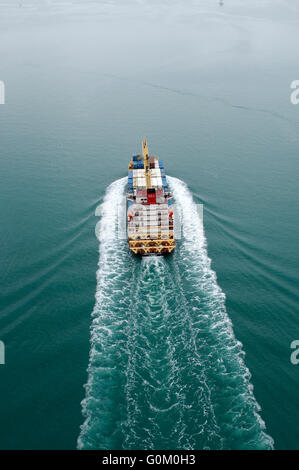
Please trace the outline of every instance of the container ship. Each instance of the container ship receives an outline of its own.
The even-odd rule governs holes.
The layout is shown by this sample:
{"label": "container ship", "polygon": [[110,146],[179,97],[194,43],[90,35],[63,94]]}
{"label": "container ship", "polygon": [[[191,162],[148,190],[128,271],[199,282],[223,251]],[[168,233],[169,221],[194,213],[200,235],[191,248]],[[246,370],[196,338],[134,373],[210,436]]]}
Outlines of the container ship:
{"label": "container ship", "polygon": [[174,233],[173,212],[171,205],[172,199],[172,195],[168,187],[163,162],[159,159],[153,156],[149,156],[147,141],[143,138],[142,147],[142,154],[134,155],[131,160],[128,167],[127,204],[127,228],[129,247],[132,252],[136,255],[142,256],[153,255],[166,255],[172,252],[175,247]]}

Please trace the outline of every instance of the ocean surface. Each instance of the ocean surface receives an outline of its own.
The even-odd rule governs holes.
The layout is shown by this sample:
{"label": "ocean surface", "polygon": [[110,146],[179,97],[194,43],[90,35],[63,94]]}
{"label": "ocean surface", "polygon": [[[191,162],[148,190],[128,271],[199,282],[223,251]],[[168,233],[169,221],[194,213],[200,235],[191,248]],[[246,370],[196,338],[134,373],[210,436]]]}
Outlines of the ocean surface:
{"label": "ocean surface", "polygon": [[[299,338],[298,313],[298,199],[299,105],[290,104],[291,82],[298,79],[299,5],[290,0],[256,0],[192,1],[133,0],[117,1],[0,1],[0,78],[5,84],[5,104],[0,106],[0,228],[0,263],[1,291],[0,340],[5,343],[5,365],[0,365],[0,449],[299,449],[299,367],[290,362],[290,343]],[[182,235],[172,256],[137,259],[129,253],[126,241],[119,236],[119,208],[123,204],[128,161],[132,154],[140,152],[143,135],[147,138],[151,153],[163,159],[182,223]],[[197,204],[203,204],[203,219],[198,215]]]}

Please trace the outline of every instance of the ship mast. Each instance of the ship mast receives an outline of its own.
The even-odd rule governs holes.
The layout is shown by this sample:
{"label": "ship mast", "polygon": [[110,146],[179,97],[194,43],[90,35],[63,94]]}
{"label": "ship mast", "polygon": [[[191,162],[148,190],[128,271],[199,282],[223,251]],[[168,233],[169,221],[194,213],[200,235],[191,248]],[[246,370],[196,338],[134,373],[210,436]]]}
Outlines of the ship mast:
{"label": "ship mast", "polygon": [[146,187],[147,189],[152,187],[151,180],[151,175],[149,169],[149,152],[147,143],[145,138],[143,138],[142,145],[142,152],[144,161],[144,165],[146,181]]}

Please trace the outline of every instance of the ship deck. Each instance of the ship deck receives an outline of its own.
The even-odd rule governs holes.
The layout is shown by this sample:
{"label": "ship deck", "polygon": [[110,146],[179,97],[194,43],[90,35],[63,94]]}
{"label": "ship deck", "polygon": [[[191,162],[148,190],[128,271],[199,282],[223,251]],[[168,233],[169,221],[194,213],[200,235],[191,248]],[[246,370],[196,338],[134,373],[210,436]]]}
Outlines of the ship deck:
{"label": "ship deck", "polygon": [[135,254],[153,254],[151,253],[162,254],[169,253],[173,250],[175,246],[173,228],[173,223],[169,216],[168,204],[153,204],[147,205],[137,204],[133,204],[130,208],[131,219],[128,222],[128,236],[130,248]]}

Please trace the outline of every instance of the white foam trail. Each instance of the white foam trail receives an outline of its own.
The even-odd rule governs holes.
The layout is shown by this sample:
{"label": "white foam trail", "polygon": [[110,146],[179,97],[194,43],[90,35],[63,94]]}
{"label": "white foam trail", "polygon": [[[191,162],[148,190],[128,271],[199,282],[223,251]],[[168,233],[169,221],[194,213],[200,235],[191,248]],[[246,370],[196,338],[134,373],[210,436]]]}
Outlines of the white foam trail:
{"label": "white foam trail", "polygon": [[118,436],[112,434],[117,427],[116,423],[120,418],[116,409],[117,395],[121,387],[123,364],[117,359],[123,347],[126,322],[126,313],[129,308],[130,297],[129,292],[132,273],[132,265],[128,253],[126,241],[118,238],[119,207],[123,206],[126,177],[111,184],[108,188],[103,202],[100,208],[101,219],[96,231],[100,244],[99,250],[100,254],[97,275],[96,303],[92,315],[90,359],[88,369],[88,381],[86,385],[86,397],[82,402],[82,411],[85,418],[78,440],[78,449],[98,448],[107,449],[114,447],[114,441],[118,443]]}
{"label": "white foam trail", "polygon": [[[215,272],[211,268],[211,261],[207,254],[205,237],[202,218],[197,211],[197,207],[186,184],[177,178],[167,177],[176,202],[179,207],[183,234],[179,249],[176,253],[176,261],[178,266],[179,284],[188,286],[188,290],[184,294],[191,309],[194,314],[193,319],[194,328],[199,334],[198,346],[204,358],[204,349],[208,352],[206,361],[204,365],[211,389],[212,402],[220,408],[217,419],[219,425],[228,430],[224,443],[224,448],[259,448],[273,448],[274,444],[273,439],[264,432],[265,424],[259,415],[260,407],[253,394],[253,387],[250,381],[251,375],[244,362],[244,354],[241,343],[235,339],[231,322],[225,308],[225,296],[218,284]],[[231,378],[234,382],[233,388]]]}
{"label": "white foam trail", "polygon": [[78,449],[153,448],[191,449],[198,448],[273,448],[273,441],[265,432],[265,426],[259,415],[260,408],[254,397],[249,372],[244,363],[242,345],[235,339],[231,323],[225,308],[225,297],[210,266],[201,216],[186,185],[176,178],[168,178],[179,210],[184,237],[177,241],[177,248],[170,258],[145,258],[140,262],[129,254],[127,240],[119,237],[120,213],[124,207],[124,191],[126,177],[110,185],[100,208],[101,219],[96,231],[100,242],[100,251],[96,298],[91,329],[91,348],[85,399],[81,402],[85,419],[78,440]]}
{"label": "white foam trail", "polygon": [[142,258],[142,262],[135,299],[135,311],[131,318],[130,357],[127,372],[126,395],[127,410],[126,419],[122,424],[124,439],[124,448],[135,449],[189,449],[220,446],[221,438],[213,413],[213,407],[209,398],[209,390],[206,384],[203,370],[194,350],[192,333],[176,280],[173,275],[172,265],[166,259],[158,257]]}

